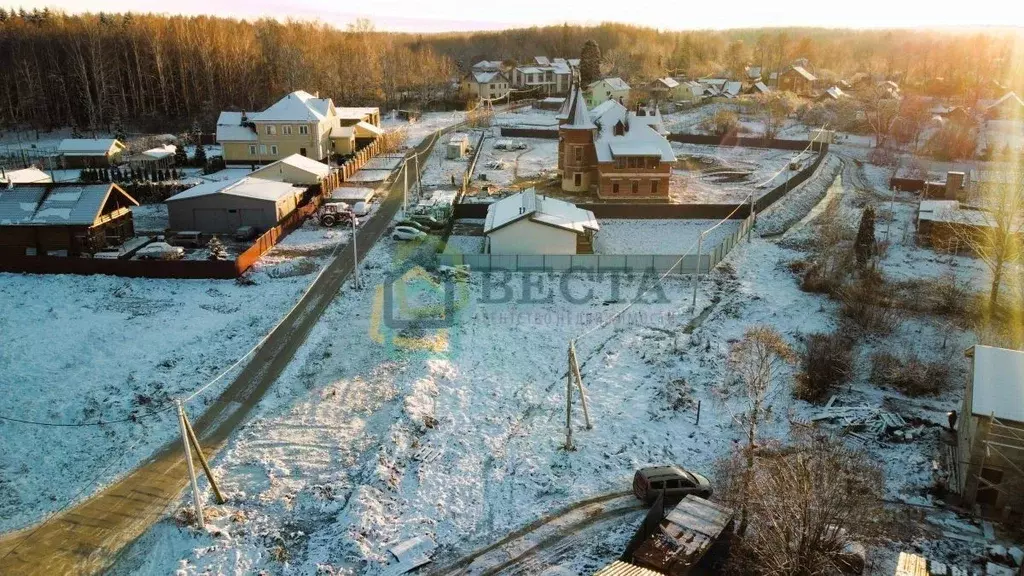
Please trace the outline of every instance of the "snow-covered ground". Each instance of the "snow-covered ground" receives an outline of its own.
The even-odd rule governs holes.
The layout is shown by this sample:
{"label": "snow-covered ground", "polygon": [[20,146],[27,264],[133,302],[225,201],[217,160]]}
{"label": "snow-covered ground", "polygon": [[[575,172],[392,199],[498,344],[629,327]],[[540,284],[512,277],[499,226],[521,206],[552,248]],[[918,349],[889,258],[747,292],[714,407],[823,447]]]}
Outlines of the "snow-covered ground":
{"label": "snow-covered ground", "polygon": [[411,146],[418,144],[422,139],[429,136],[437,130],[462,122],[466,117],[466,111],[453,111],[449,112],[427,112],[422,114],[419,119],[413,122],[397,119],[393,113],[382,119],[381,123],[384,130],[399,129],[406,130],[406,145]]}
{"label": "snow-covered ground", "polygon": [[[204,534],[167,519],[150,530],[124,557],[115,573],[182,572],[377,574],[385,572],[390,544],[424,534],[438,541],[437,564],[453,560],[560,506],[597,494],[628,489],[633,470],[645,464],[679,462],[711,474],[713,461],[732,452],[742,434],[743,394],[730,385],[725,361],[729,347],[750,325],[771,324],[798,350],[805,334],[837,329],[837,304],[825,296],[801,292],[788,263],[808,256],[800,247],[815,223],[800,221],[783,242],[763,239],[739,243],[722,266],[700,282],[696,312],[705,311],[690,329],[689,278],[672,277],[608,326],[598,327],[646,285],[644,279],[547,275],[497,280],[476,274],[456,289],[457,310],[451,328],[388,327],[380,322],[384,276],[408,261],[408,246],[383,241],[370,253],[365,269],[378,290],[348,291],[336,299],[257,414],[214,463],[230,502],[210,507],[214,530]],[[929,506],[930,462],[938,446],[938,426],[961,397],[957,388],[936,398],[913,399],[873,386],[867,378],[871,353],[882,350],[914,351],[927,361],[951,358],[955,383],[962,382],[965,362],[959,352],[974,338],[926,315],[907,318],[890,336],[862,340],[855,349],[856,376],[839,394],[843,403],[885,405],[907,417],[935,423],[911,442],[870,442],[863,447],[884,467],[887,499]],[[563,451],[565,341],[596,326],[577,346],[595,429],[583,431],[580,412],[575,415],[577,452]],[[792,397],[787,369],[761,434],[785,442],[795,422],[807,421],[819,409]],[[578,549],[550,562],[588,571],[617,557],[629,531],[597,533]],[[962,560],[975,550],[945,546],[940,532],[919,527],[911,534],[891,533],[893,542],[872,550],[884,565],[894,562],[894,553],[909,546]],[[908,244],[904,256],[891,249],[883,266],[926,275],[932,266],[925,252]],[[415,280],[426,286],[402,291],[408,301],[428,305],[442,298],[432,283]],[[862,198],[851,183],[843,181],[842,211],[855,223]],[[924,512],[934,519],[963,524],[947,512]],[[696,402],[703,404],[699,426],[695,422]],[[604,233],[616,227],[603,220]]]}
{"label": "snow-covered ground", "polygon": [[169,227],[168,212],[166,204],[162,203],[156,204],[149,204],[131,207],[132,217],[136,233],[147,232],[162,232]]}
{"label": "snow-covered ground", "polygon": [[[489,138],[484,141],[483,148],[478,160],[473,178],[474,182],[479,183],[480,174],[486,174],[486,182],[507,186],[523,180],[533,179],[546,175],[552,175],[557,168],[558,154],[558,141],[553,139],[521,138]],[[513,141],[525,144],[527,148],[520,150],[504,150],[495,148],[495,143]]]}
{"label": "snow-covered ground", "polygon": [[503,126],[527,128],[534,128],[557,129],[558,123],[556,117],[558,111],[538,110],[528,106],[520,109],[496,113],[493,120],[494,126]]}
{"label": "snow-covered ground", "polygon": [[723,240],[739,228],[741,221],[733,220],[722,222],[715,220],[668,219],[657,220],[603,219],[599,221],[600,229],[595,238],[595,252],[602,254],[675,255],[696,254],[698,240],[702,232],[707,232],[702,245],[702,250],[707,253],[714,249]]}
{"label": "snow-covered ground", "polygon": [[[292,306],[337,245],[347,243],[349,232],[341,229],[326,230],[308,221],[262,258],[249,275],[256,285],[242,285],[230,280],[164,280],[93,276],[0,274],[0,334],[0,414],[38,422],[74,424],[139,418],[135,421],[83,427],[47,427],[0,421],[0,531],[28,525],[74,498],[84,496],[127,471],[179,432],[173,411],[150,417],[144,415],[167,406],[167,402],[205,384],[251,348]],[[231,381],[231,373],[199,398],[210,399]]]}
{"label": "snow-covered ground", "polygon": [[673,142],[672,146],[677,158],[677,167],[673,169],[670,184],[670,195],[673,202],[684,203],[739,203],[753,193],[758,197],[770,191],[793,175],[788,165],[795,160],[803,166],[814,160],[813,155],[796,151],[744,147],[695,145]]}

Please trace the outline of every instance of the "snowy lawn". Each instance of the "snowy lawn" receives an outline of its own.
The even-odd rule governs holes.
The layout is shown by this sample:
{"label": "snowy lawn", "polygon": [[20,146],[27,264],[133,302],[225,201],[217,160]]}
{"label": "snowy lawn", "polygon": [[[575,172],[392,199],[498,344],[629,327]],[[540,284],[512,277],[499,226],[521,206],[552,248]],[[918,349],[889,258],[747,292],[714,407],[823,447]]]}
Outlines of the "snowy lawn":
{"label": "snowy lawn", "polygon": [[[81,427],[45,427],[0,421],[0,529],[9,530],[33,523],[75,497],[81,489],[86,496],[128,470],[178,433],[174,412],[145,416],[206,383],[246,352],[290,309],[335,248],[348,242],[348,230],[322,228],[308,221],[262,258],[248,276],[257,283],[246,287],[231,280],[162,280],[96,276],[0,274],[0,306],[6,311],[0,318],[0,414],[34,421],[71,424],[142,418],[108,425]],[[231,381],[232,373],[202,395],[192,410],[197,411]],[[113,467],[97,480],[97,474],[109,464]]]}
{"label": "snowy lawn", "polygon": [[[522,179],[532,179],[552,173],[557,169],[558,151],[558,141],[553,139],[521,138],[489,138],[484,141],[484,147],[478,160],[473,178],[474,182],[481,183],[479,179],[481,174],[486,174],[486,182],[502,185],[511,185]],[[521,150],[503,150],[495,148],[494,144],[500,141],[512,141],[521,142],[528,147]]]}
{"label": "snowy lawn", "polygon": [[481,253],[483,250],[485,239],[483,236],[469,236],[451,235],[447,241],[444,253],[467,254],[474,254]]}
{"label": "snowy lawn", "polygon": [[168,228],[168,213],[166,204],[159,203],[157,204],[149,204],[131,207],[132,217],[136,233],[145,232],[162,232]]}
{"label": "snowy lawn", "polygon": [[402,129],[406,130],[406,146],[414,146],[437,130],[462,122],[466,116],[466,111],[452,111],[450,112],[424,112],[419,119],[413,122],[398,119],[393,112],[381,121],[382,126],[385,130]]}
{"label": "snowy lawn", "polygon": [[752,192],[759,197],[782,183],[794,173],[788,169],[790,162],[796,160],[803,166],[812,161],[814,156],[793,151],[760,148],[696,145],[673,142],[672,146],[678,161],[672,173],[670,184],[670,195],[673,202],[684,203],[735,203],[743,201]]}
{"label": "snowy lawn", "polygon": [[635,219],[603,219],[599,221],[600,229],[595,238],[595,251],[600,254],[681,255],[688,253],[696,254],[698,238],[703,231],[712,230],[705,236],[702,246],[703,253],[708,253],[729,235],[735,232],[741,224],[740,220],[726,221],[715,227],[721,221],[715,220],[669,219],[659,220]]}
{"label": "snowy lawn", "polygon": [[493,120],[493,124],[497,126],[503,126],[527,128],[540,128],[557,129],[558,123],[556,117],[558,111],[536,110],[530,106],[510,111],[496,113]]}

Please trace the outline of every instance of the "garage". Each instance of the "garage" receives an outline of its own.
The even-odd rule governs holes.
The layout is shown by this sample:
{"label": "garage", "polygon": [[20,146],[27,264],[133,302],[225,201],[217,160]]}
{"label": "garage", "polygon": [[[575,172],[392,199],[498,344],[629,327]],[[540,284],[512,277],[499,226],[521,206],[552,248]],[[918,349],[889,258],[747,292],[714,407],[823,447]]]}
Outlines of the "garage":
{"label": "garage", "polygon": [[296,208],[305,190],[305,186],[295,186],[289,183],[267,180],[250,176],[233,180],[204,183],[173,196],[167,200],[169,227],[175,231],[196,231],[208,234],[229,234],[244,226],[252,226],[260,233],[274,226]]}

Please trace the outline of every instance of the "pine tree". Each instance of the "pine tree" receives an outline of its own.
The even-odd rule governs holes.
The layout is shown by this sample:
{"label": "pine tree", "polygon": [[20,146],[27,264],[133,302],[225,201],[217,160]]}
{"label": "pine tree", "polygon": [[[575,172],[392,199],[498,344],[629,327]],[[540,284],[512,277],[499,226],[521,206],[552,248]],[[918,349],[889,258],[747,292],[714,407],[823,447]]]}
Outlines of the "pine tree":
{"label": "pine tree", "polygon": [[873,205],[868,205],[863,211],[854,246],[856,260],[859,267],[864,268],[870,260],[874,253],[875,247],[875,211]]}
{"label": "pine tree", "polygon": [[183,167],[188,164],[188,158],[187,153],[185,147],[181,142],[176,147],[174,155],[174,162],[176,166]]}
{"label": "pine tree", "polygon": [[579,65],[581,86],[585,88],[600,78],[600,65],[602,57],[600,49],[596,41],[591,39],[586,41],[582,48]]}
{"label": "pine tree", "polygon": [[209,253],[208,259],[213,260],[227,260],[228,258],[227,252],[222,242],[215,236],[213,236],[207,246]]}
{"label": "pine tree", "polygon": [[82,136],[81,132],[79,130],[78,126],[76,122],[72,122],[71,129],[71,137],[74,138],[81,138]]}
{"label": "pine tree", "polygon": [[202,144],[197,144],[194,155],[193,161],[195,165],[200,167],[205,166],[207,160],[205,148]]}
{"label": "pine tree", "polygon": [[123,125],[121,118],[118,113],[114,118],[112,123],[113,125],[113,134],[116,139],[123,142],[127,139],[127,134]]}

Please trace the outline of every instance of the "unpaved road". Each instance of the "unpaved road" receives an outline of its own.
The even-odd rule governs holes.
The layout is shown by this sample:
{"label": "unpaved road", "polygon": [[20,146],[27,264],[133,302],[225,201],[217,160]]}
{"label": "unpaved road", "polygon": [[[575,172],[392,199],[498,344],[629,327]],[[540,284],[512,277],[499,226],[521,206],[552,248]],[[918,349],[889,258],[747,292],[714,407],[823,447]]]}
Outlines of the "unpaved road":
{"label": "unpaved road", "polygon": [[[157,451],[155,455],[120,480],[84,501],[41,524],[0,537],[0,574],[36,575],[89,574],[101,572],[112,564],[120,551],[161,518],[168,506],[175,502],[186,483],[187,474],[180,440],[176,439]],[[211,457],[223,447],[233,432],[248,416],[283,371],[353,269],[352,250],[341,250],[317,281],[276,329],[230,385],[194,424],[207,457]],[[358,231],[359,259],[363,258],[383,233],[402,204],[402,182],[396,178],[377,214]],[[430,148],[435,142],[428,138],[413,150],[420,151]]]}

